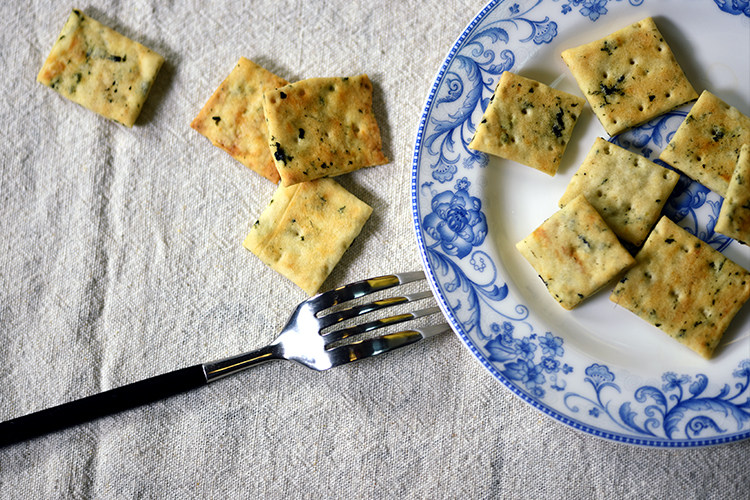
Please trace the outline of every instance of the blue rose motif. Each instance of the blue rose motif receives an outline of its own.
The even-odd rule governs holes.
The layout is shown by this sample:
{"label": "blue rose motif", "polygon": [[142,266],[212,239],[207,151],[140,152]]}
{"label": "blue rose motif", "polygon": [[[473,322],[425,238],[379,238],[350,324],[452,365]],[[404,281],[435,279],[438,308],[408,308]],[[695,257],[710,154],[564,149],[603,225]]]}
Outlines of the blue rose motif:
{"label": "blue rose motif", "polygon": [[423,225],[425,232],[437,241],[446,254],[462,258],[469,254],[474,247],[482,244],[486,236],[488,228],[485,216],[481,210],[481,201],[477,198],[469,195],[468,190],[470,183],[465,176],[456,182],[455,192],[449,190],[435,195],[432,200],[431,206],[433,211],[425,217]]}

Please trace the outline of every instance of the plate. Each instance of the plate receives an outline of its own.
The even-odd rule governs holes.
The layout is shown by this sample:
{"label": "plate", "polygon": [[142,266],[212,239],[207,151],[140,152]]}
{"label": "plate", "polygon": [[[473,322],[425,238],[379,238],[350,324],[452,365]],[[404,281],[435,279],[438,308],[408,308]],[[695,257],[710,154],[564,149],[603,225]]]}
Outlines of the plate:
{"label": "plate", "polygon": [[[609,301],[609,290],[602,291],[572,311],[565,311],[553,300],[530,266],[515,249],[516,244],[558,209],[556,203],[597,135],[655,161],[690,108],[692,102],[619,136],[608,137],[588,107],[579,120],[557,175],[553,178],[530,168],[467,149],[467,145],[502,72],[507,69],[577,95],[582,94],[559,56],[561,50],[600,38],[643,17],[653,17],[697,92],[706,88],[747,114],[750,101],[750,9],[747,2],[711,1],[602,0],[596,1],[571,0],[491,1],[464,29],[440,67],[425,104],[416,139],[411,186],[413,218],[422,262],[442,309],[458,336],[482,365],[517,396],[554,419],[586,433],[619,442],[656,447],[697,447],[737,441],[750,437],[750,306],[743,308],[729,327],[713,359],[705,360],[629,312]],[[750,249],[712,231],[723,199],[683,176],[664,210],[667,216],[744,267],[750,269]]]}

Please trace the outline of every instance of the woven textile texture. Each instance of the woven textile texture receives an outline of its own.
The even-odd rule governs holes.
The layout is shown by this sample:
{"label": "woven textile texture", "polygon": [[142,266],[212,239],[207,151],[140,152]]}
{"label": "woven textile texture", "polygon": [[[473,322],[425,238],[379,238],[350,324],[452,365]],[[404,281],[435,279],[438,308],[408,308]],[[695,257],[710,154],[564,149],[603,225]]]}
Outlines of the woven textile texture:
{"label": "woven textile texture", "polygon": [[[341,1],[166,2],[153,0],[65,2],[8,0],[0,4],[0,59],[6,75],[0,82],[0,236],[0,421],[171,370],[259,347],[272,339],[305,293],[273,272],[241,246],[243,239],[276,188],[191,129],[189,123],[242,55],[288,80],[367,73],[374,83],[374,108],[390,163],[343,176],[338,182],[374,208],[373,216],[323,286],[329,288],[365,277],[420,268],[410,203],[411,162],[420,115],[437,69],[461,30],[484,7],[484,0],[360,2]],[[748,442],[698,450],[649,450],[607,442],[575,431],[545,417],[515,397],[480,366],[455,336],[446,335],[378,358],[319,373],[288,363],[269,363],[190,393],[0,450],[0,498],[268,498],[747,498]],[[165,62],[141,114],[132,130],[105,120],[34,81],[70,11],[74,7],[163,55]]]}

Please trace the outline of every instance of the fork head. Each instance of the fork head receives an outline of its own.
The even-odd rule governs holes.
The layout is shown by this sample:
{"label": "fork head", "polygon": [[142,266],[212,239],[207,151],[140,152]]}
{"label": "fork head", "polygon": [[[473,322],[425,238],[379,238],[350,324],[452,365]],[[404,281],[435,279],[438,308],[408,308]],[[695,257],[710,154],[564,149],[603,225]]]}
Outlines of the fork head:
{"label": "fork head", "polygon": [[[380,354],[450,330],[446,323],[418,327],[372,337],[363,338],[363,334],[385,327],[440,313],[439,307],[432,306],[409,312],[371,319],[363,316],[398,305],[427,299],[433,296],[429,290],[377,299],[370,302],[353,304],[354,300],[373,293],[426,279],[422,271],[388,275],[358,281],[312,297],[298,305],[281,333],[272,344],[279,357],[295,361],[317,370],[325,370],[339,365]],[[342,326],[346,321],[351,326]]]}

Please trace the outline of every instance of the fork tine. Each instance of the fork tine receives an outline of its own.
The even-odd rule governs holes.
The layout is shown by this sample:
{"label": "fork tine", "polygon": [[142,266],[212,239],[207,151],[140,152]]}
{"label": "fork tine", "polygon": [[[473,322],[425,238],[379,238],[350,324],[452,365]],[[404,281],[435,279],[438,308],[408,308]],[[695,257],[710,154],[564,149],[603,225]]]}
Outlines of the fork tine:
{"label": "fork tine", "polygon": [[446,323],[434,325],[388,334],[382,336],[348,344],[337,347],[329,351],[332,366],[337,366],[361,359],[374,356],[402,347],[412,344],[422,339],[434,336],[443,333],[451,331],[450,326]]}
{"label": "fork tine", "polygon": [[323,337],[329,344],[349,337],[387,326],[401,323],[407,321],[436,314],[440,312],[439,307],[435,306],[420,310],[394,315],[345,328],[329,332],[323,334]]}
{"label": "fork tine", "polygon": [[368,313],[406,303],[425,299],[433,296],[431,291],[424,291],[397,297],[384,298],[368,303],[354,306],[322,316],[318,318],[322,329],[326,328],[340,322]]}
{"label": "fork tine", "polygon": [[337,304],[363,296],[377,291],[420,280],[425,278],[424,272],[416,271],[382,276],[358,281],[317,295],[307,300],[306,303],[319,311]]}

